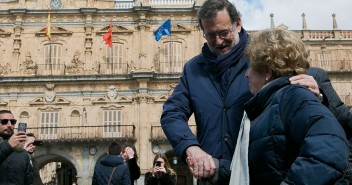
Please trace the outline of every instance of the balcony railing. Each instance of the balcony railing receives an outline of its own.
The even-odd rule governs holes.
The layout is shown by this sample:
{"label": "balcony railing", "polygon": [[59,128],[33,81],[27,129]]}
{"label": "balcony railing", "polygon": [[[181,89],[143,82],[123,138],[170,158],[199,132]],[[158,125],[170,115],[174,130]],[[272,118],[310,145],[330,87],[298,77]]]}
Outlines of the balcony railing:
{"label": "balcony railing", "polygon": [[33,133],[37,139],[41,140],[62,141],[67,141],[69,140],[76,141],[95,140],[112,138],[135,139],[135,125],[106,125],[104,126],[81,126],[59,127],[41,127],[27,128],[27,133]]}
{"label": "balcony railing", "polygon": [[183,69],[184,62],[178,61],[176,62],[160,62],[160,73],[182,73]]}
{"label": "balcony railing", "polygon": [[99,74],[127,74],[128,72],[128,64],[126,63],[100,63],[99,70]]}
{"label": "balcony railing", "polygon": [[115,8],[118,9],[128,9],[133,8],[134,3],[133,1],[131,2],[126,2],[122,1],[120,2],[116,1],[115,4]]}
{"label": "balcony railing", "polygon": [[152,5],[192,5],[194,4],[194,0],[149,0],[149,4]]}
{"label": "balcony railing", "polygon": [[[153,141],[167,141],[167,139],[161,127],[162,126],[151,126],[151,133],[150,137],[151,136],[150,140]],[[196,135],[196,125],[189,125],[190,129],[191,129],[192,133]]]}
{"label": "balcony railing", "polygon": [[37,75],[40,76],[54,75],[55,76],[60,75],[64,75],[65,73],[65,65],[63,64],[37,64],[38,69],[37,70]]}
{"label": "balcony railing", "polygon": [[311,62],[311,66],[323,68],[325,70],[329,72],[352,72],[352,60],[328,60],[328,59],[324,61],[315,61]]}

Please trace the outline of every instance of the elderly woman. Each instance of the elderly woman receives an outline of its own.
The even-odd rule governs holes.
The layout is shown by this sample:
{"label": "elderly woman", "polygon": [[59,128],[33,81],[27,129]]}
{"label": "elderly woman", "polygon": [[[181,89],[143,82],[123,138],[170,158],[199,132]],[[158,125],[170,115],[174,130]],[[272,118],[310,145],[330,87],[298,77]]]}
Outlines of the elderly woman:
{"label": "elderly woman", "polygon": [[[245,50],[250,62],[250,67],[246,74],[249,80],[250,90],[255,96],[244,105],[248,117],[247,126],[251,130],[242,128],[236,150],[242,148],[242,152],[235,152],[232,167],[233,172],[237,170],[246,172],[246,168],[236,169],[236,167],[241,165],[236,158],[247,152],[246,161],[240,160],[240,163],[248,164],[249,179],[250,185],[263,184],[277,185],[290,184],[328,185],[333,184],[342,176],[348,160],[348,148],[344,131],[332,113],[320,102],[319,98],[312,93],[304,86],[290,84],[289,79],[292,75],[305,74],[309,67],[308,54],[302,41],[295,33],[286,30],[276,29],[268,29],[251,35],[251,41]],[[242,127],[246,122],[245,118],[242,122]],[[246,140],[247,135],[247,143],[240,140]],[[230,182],[234,182],[233,176]],[[242,182],[236,184],[246,184]]]}

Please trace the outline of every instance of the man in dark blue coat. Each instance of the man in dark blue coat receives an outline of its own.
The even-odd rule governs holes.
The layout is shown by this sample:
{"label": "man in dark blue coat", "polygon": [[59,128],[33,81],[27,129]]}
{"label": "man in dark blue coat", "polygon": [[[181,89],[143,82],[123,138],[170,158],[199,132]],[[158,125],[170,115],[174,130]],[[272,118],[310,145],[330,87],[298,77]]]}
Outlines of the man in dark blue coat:
{"label": "man in dark blue coat", "polygon": [[112,142],[109,146],[109,150],[108,155],[104,156],[96,166],[94,172],[92,183],[92,185],[131,185],[129,170],[127,165],[124,161],[123,157],[120,156],[121,150],[121,146],[117,143]]}
{"label": "man in dark blue coat", "polygon": [[[161,125],[169,141],[173,147],[178,157],[183,161],[187,157],[192,157],[195,161],[193,175],[198,179],[204,179],[215,176],[216,166],[219,166],[219,184],[229,184],[222,178],[224,166],[229,167],[236,144],[239,128],[244,111],[243,104],[252,97],[248,85],[248,81],[244,74],[248,68],[247,62],[243,56],[243,50],[247,43],[248,37],[246,30],[242,28],[240,16],[233,4],[225,0],[208,0],[202,6],[199,11],[199,24],[207,41],[202,48],[202,53],[192,59],[184,65],[184,70],[178,85],[163,107],[163,112],[161,118]],[[189,118],[193,113],[197,124],[197,138],[191,131],[187,123]]]}

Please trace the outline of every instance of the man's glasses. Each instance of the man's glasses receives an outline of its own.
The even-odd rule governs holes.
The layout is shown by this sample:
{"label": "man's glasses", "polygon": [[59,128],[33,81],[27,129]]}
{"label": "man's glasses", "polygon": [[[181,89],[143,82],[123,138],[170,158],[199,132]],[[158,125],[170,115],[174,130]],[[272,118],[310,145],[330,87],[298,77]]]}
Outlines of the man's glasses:
{"label": "man's glasses", "polygon": [[12,125],[15,125],[17,121],[16,119],[0,119],[1,124],[3,125],[7,125],[9,121],[10,121]]}
{"label": "man's glasses", "polygon": [[203,36],[208,40],[215,40],[218,35],[221,39],[226,39],[233,30],[234,28],[232,25],[231,28],[224,30],[223,30],[219,32],[208,33],[204,33]]}

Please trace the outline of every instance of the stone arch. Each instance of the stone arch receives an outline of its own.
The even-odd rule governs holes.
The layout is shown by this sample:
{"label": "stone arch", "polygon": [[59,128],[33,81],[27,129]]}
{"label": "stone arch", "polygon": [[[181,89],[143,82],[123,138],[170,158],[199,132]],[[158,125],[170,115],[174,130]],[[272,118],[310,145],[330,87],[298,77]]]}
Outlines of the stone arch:
{"label": "stone arch", "polygon": [[[79,165],[78,161],[73,154],[74,153],[68,153],[63,150],[53,148],[45,151],[39,147],[35,154],[35,157],[38,163],[40,168],[42,168],[46,165],[54,162],[54,164],[61,164],[61,166],[60,167],[56,167],[55,173],[56,175],[58,170],[63,171],[71,171],[71,179],[68,179],[66,175],[64,178],[67,179],[62,183],[67,184],[67,182],[73,183],[71,182],[74,178],[76,181],[77,177],[83,177],[85,176],[84,167]],[[58,178],[63,179],[63,176],[59,176],[55,177]],[[44,179],[48,177],[45,177],[45,173],[44,174]],[[47,174],[49,172],[47,171],[46,171]]]}

